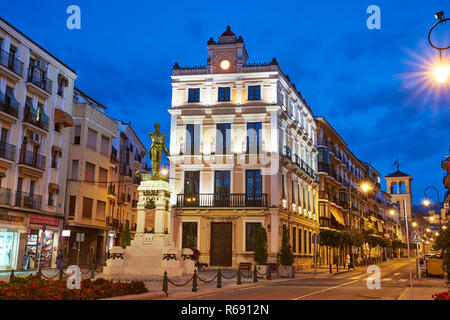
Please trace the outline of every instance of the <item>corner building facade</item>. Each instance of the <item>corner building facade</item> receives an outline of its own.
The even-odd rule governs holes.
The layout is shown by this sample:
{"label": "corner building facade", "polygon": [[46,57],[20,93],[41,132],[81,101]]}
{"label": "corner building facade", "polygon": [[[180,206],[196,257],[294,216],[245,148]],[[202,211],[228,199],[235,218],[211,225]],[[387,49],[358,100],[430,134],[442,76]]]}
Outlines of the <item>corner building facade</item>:
{"label": "corner building facade", "polygon": [[287,75],[283,74],[275,58],[269,63],[247,64],[248,55],[242,36],[237,37],[229,27],[216,41],[211,38],[208,42],[208,54],[206,67],[180,67],[176,62],[173,68],[170,146],[170,177],[177,178],[170,180],[172,191],[171,228],[177,248],[187,248],[197,245],[201,253],[200,261],[211,266],[224,266],[237,267],[242,262],[254,263],[253,258],[258,224],[267,230],[269,263],[278,263],[283,230],[288,228],[295,259],[296,270],[311,266],[313,257],[312,237],[319,231],[317,162],[316,137],[316,125],[310,109]]}

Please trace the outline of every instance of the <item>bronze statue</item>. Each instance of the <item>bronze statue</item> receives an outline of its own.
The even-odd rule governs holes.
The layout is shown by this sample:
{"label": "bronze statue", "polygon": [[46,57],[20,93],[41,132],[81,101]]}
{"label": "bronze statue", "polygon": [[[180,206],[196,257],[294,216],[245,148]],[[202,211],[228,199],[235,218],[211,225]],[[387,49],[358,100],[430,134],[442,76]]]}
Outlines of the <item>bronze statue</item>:
{"label": "bronze statue", "polygon": [[152,176],[155,180],[160,178],[160,166],[161,162],[162,152],[163,150],[168,157],[170,152],[166,149],[165,140],[165,134],[159,133],[160,124],[156,122],[155,126],[155,132],[150,132],[149,135],[151,139],[151,146],[149,150],[149,159],[151,160],[153,173]]}

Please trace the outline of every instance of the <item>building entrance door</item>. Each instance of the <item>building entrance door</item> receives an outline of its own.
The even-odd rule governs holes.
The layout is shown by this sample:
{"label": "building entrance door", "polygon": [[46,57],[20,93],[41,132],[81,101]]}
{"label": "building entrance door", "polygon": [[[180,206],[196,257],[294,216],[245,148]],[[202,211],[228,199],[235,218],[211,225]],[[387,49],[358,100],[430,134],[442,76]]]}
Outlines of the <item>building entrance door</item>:
{"label": "building entrance door", "polygon": [[223,223],[219,223],[211,222],[211,247],[210,262],[211,266],[232,266],[232,222]]}

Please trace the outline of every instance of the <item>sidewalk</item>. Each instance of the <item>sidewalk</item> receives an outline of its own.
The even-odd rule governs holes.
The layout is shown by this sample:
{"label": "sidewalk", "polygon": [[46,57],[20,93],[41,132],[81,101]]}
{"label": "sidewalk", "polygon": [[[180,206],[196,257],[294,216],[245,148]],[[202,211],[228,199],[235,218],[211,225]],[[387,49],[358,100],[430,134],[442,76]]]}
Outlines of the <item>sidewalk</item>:
{"label": "sidewalk", "polygon": [[433,277],[423,277],[419,280],[417,279],[413,280],[413,286],[412,291],[409,282],[408,282],[407,286],[400,296],[399,296],[398,300],[433,300],[432,295],[437,293],[446,292],[450,289],[446,286],[446,279]]}

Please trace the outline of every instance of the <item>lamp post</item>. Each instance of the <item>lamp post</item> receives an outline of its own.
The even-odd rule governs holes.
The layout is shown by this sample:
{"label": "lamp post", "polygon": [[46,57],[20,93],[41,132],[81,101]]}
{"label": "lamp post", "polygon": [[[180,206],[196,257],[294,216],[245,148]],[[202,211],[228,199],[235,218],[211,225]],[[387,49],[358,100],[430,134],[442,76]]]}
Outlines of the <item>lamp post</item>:
{"label": "lamp post", "polygon": [[[442,229],[442,216],[440,206],[439,194],[439,190],[435,187],[433,186],[429,186],[424,189],[424,194],[426,198],[430,198],[433,196],[429,192],[427,196],[427,192],[428,190],[432,191],[432,190],[436,192],[437,200],[437,204],[439,217],[439,221],[440,229]],[[424,205],[427,206],[430,204],[430,201],[427,199],[424,200]]]}
{"label": "lamp post", "polygon": [[441,11],[437,13],[436,12],[435,16],[438,21],[433,25],[429,31],[428,36],[428,41],[431,47],[437,50],[439,50],[440,61],[439,65],[435,68],[434,73],[437,82],[440,83],[444,83],[447,81],[448,75],[450,71],[450,67],[449,65],[445,65],[442,61],[442,51],[450,48],[450,45],[446,47],[439,47],[435,45],[431,42],[431,34],[435,27],[442,23],[447,22],[445,21],[450,21],[450,19],[444,17],[444,13],[445,12]]}

